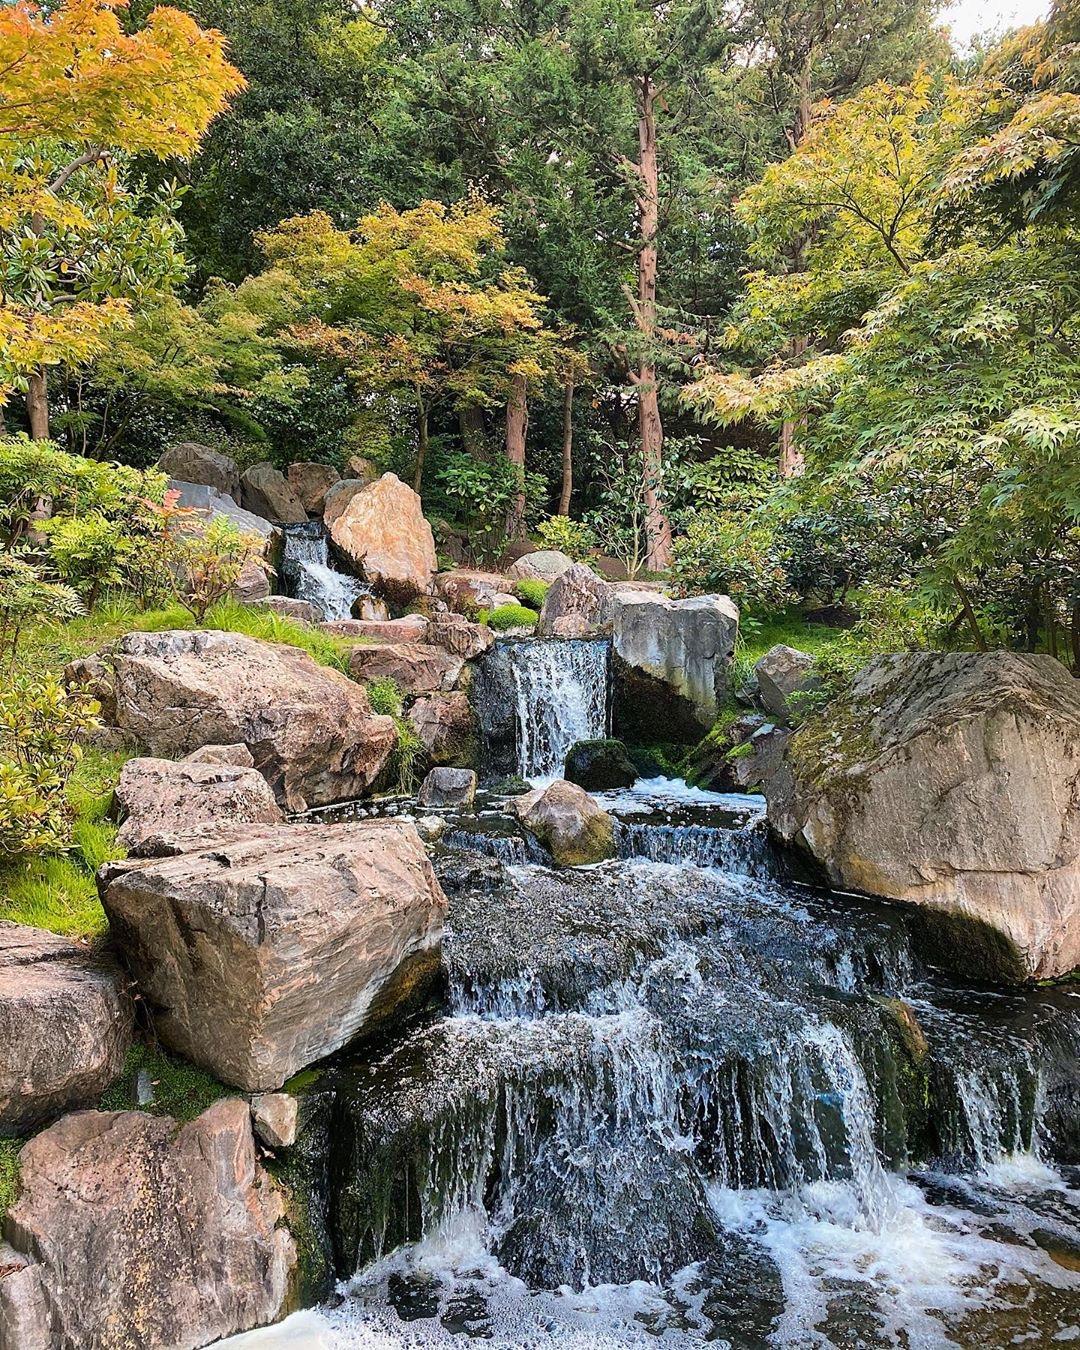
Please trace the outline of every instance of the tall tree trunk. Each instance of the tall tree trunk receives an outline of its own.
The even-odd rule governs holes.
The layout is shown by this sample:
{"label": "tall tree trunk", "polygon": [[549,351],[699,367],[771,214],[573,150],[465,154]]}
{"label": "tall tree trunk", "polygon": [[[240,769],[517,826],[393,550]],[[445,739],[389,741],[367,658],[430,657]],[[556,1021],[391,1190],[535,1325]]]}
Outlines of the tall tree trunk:
{"label": "tall tree trunk", "polygon": [[567,377],[564,390],[562,440],[562,478],[558,514],[565,517],[569,514],[573,485],[573,404],[575,388],[574,378],[572,374]]}
{"label": "tall tree trunk", "polygon": [[459,426],[462,438],[463,446],[468,453],[480,458],[484,445],[484,428],[482,411],[479,407],[469,404],[459,410]]}
{"label": "tall tree trunk", "polygon": [[49,438],[49,417],[46,367],[40,367],[38,371],[29,376],[26,397],[26,402],[30,434],[34,440],[44,440]]}
{"label": "tall tree trunk", "polygon": [[646,567],[653,572],[663,571],[671,561],[671,529],[662,505],[660,478],[663,466],[663,428],[659,405],[656,367],[651,355],[651,346],[655,339],[659,216],[658,165],[655,113],[656,90],[649,75],[643,75],[637,84],[639,149],[637,202],[640,242],[637,303],[634,310],[637,327],[642,339],[642,355],[633,381],[637,392],[643,492],[645,505]]}
{"label": "tall tree trunk", "polygon": [[418,416],[418,448],[414,471],[413,488],[419,494],[421,490],[423,475],[429,444],[429,432],[428,409],[421,390],[418,386],[415,391],[416,395]]}
{"label": "tall tree trunk", "polygon": [[[792,153],[799,148],[809,129],[813,104],[812,89],[814,50],[812,44],[808,49],[799,73],[798,84],[798,98],[791,127],[787,130],[787,137]],[[801,472],[804,466],[804,457],[797,443],[798,424],[786,419],[781,428],[778,457],[778,468],[781,478],[789,478]],[[804,337],[795,337],[790,344],[791,354],[796,358],[804,354],[808,344]],[[793,251],[792,268],[796,271],[801,267],[804,243],[801,239]]]}
{"label": "tall tree trunk", "polygon": [[528,418],[526,377],[520,375],[513,375],[506,414],[506,456],[519,472],[519,488],[507,523],[507,533],[512,540],[523,535],[526,500],[524,483]]}

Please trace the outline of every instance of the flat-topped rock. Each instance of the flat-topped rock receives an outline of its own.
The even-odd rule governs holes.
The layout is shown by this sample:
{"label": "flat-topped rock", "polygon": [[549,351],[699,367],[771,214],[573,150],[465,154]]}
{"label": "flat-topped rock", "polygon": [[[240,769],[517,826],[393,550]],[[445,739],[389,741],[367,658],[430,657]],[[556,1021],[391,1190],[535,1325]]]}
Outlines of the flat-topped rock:
{"label": "flat-topped rock", "polygon": [[429,592],[438,566],[433,532],[424,516],[419,496],[393,474],[386,474],[352,496],[329,526],[332,544],[378,593],[403,606]]}
{"label": "flat-topped rock", "polygon": [[421,806],[442,808],[451,807],[466,807],[473,804],[477,787],[477,775],[472,769],[448,767],[436,767],[429,772],[421,786],[417,799]]}
{"label": "flat-topped rock", "polygon": [[320,612],[311,602],[290,596],[278,595],[269,595],[256,602],[262,606],[297,622],[314,625],[320,622]]}
{"label": "flat-topped rock", "polygon": [[912,653],[876,658],[856,678],[849,692],[796,732],[787,745],[782,769],[765,780],[770,822],[785,841],[800,843],[818,859],[836,884],[920,906],[939,935],[934,948],[938,960],[969,976],[1014,980],[1062,976],[1080,964],[1080,683],[1050,656],[994,653]]}
{"label": "flat-topped rock", "polygon": [[8,1214],[6,1230],[16,1257],[0,1266],[0,1328],[18,1330],[10,1350],[48,1350],[53,1347],[87,1350],[194,1350],[222,1337],[273,1322],[284,1314],[298,1251],[286,1226],[283,1192],[256,1161],[248,1104],[236,1098],[217,1102],[190,1124],[141,1112],[81,1112],[68,1115],[29,1142],[20,1153],[21,1192]]}
{"label": "flat-topped rock", "polygon": [[481,609],[490,609],[494,607],[494,596],[511,591],[513,582],[501,574],[465,568],[457,568],[438,574],[435,580],[435,591],[454,611],[468,616]]}
{"label": "flat-topped rock", "polygon": [[114,938],[153,1013],[155,1029],[162,1042],[226,1082],[248,1091],[275,1090],[295,1073],[385,1021],[437,971],[446,902],[414,826],[404,822],[380,820],[338,825],[250,825],[192,831],[153,841],[157,857],[112,864],[103,869],[99,886]]}
{"label": "flat-topped rock", "polygon": [[251,765],[135,757],[123,764],[115,796],[125,816],[117,837],[126,848],[136,847],[149,836],[207,824],[275,823],[282,819],[282,812],[266,779]]}
{"label": "flat-topped rock", "polygon": [[616,661],[615,731],[630,744],[653,742],[657,727],[663,727],[668,740],[694,740],[713,725],[726,694],[728,673],[738,631],[739,611],[729,597],[712,595],[675,600],[642,589],[614,593],[613,644]]}
{"label": "flat-topped rock", "polygon": [[44,930],[0,921],[0,1134],[19,1133],[64,1111],[91,1104],[121,1073],[132,1030],[132,1010],[125,982],[115,964],[88,949]]}
{"label": "flat-topped rock", "polygon": [[373,714],[365,691],[342,673],[320,665],[300,649],[225,632],[195,631],[132,633],[121,639],[107,657],[113,670],[112,711],[115,724],[154,756],[182,755],[205,745],[245,743],[282,805],[295,811],[361,795],[377,779],[397,740],[392,718]]}
{"label": "flat-topped rock", "polygon": [[368,639],[379,642],[399,643],[422,642],[426,639],[429,621],[424,615],[411,614],[395,619],[350,619],[323,622],[320,626],[326,631],[337,636]]}
{"label": "flat-topped rock", "polygon": [[462,672],[464,660],[440,647],[418,642],[404,643],[379,643],[356,646],[349,654],[349,671],[354,680],[366,682],[380,678],[392,679],[403,693],[412,695],[451,690]]}

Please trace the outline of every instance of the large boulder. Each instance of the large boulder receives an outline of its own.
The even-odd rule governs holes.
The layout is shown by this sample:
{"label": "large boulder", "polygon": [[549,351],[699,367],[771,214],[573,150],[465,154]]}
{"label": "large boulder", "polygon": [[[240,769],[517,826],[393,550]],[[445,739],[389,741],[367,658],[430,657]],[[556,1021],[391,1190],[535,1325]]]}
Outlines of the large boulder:
{"label": "large boulder", "polygon": [[340,672],[318,665],[305,651],[228,632],[177,631],[128,634],[117,643],[109,658],[114,671],[112,697],[114,723],[153,756],[181,755],[206,745],[245,743],[282,804],[293,811],[359,796],[376,780],[395,746],[396,734],[392,718],[373,714],[364,690]]}
{"label": "large boulder", "polygon": [[61,1112],[94,1103],[122,1071],[132,1029],[132,1008],[118,970],[109,960],[50,932],[0,921],[0,1134],[19,1133]]}
{"label": "large boulder", "polygon": [[490,649],[494,642],[494,633],[489,627],[471,621],[462,614],[451,612],[432,615],[427,632],[427,641],[441,647],[455,656],[465,660],[474,660]]}
{"label": "large boulder", "polygon": [[565,763],[565,778],[590,792],[612,790],[632,786],[639,776],[622,742],[614,739],[599,739],[577,742],[570,748]]}
{"label": "large boulder", "polygon": [[436,549],[431,528],[423,514],[420,497],[393,474],[386,474],[352,497],[330,526],[330,536],[335,547],[379,593],[399,604],[405,604],[430,592],[437,567]]}
{"label": "large boulder", "polygon": [[211,488],[234,499],[239,501],[240,475],[236,462],[229,456],[213,448],[192,442],[184,442],[168,447],[158,460],[157,467],[171,478]]}
{"label": "large boulder", "polygon": [[288,466],[287,477],[289,485],[310,516],[318,516],[323,514],[327,493],[342,477],[335,469],[325,463],[302,461],[292,463]]}
{"label": "large boulder", "polygon": [[409,720],[433,765],[468,767],[475,763],[478,755],[478,739],[477,724],[468,696],[462,692],[434,693],[416,700],[409,711]]}
{"label": "large boulder", "polygon": [[674,600],[650,591],[627,591],[614,596],[613,646],[616,659],[615,730],[629,744],[650,744],[658,739],[694,741],[711,727],[726,696],[728,673],[738,631],[739,611],[729,597],[713,595]]}
{"label": "large boulder", "polygon": [[217,1339],[277,1320],[285,1311],[298,1251],[284,1220],[284,1195],[256,1160],[249,1108],[242,1099],[220,1100],[189,1124],[140,1112],[81,1112],[68,1115],[29,1142],[20,1153],[21,1192],[5,1223],[9,1242],[21,1258],[0,1268],[0,1328],[16,1323],[20,1338],[4,1342],[14,1350],[66,1347],[84,1350],[193,1350]]}
{"label": "large boulder", "polygon": [[250,1092],[277,1089],[292,1075],[384,1022],[438,970],[445,901],[413,825],[383,820],[351,824],[218,827],[153,841],[154,852],[168,855],[107,865],[99,876],[102,899],[114,937],[154,1015],[155,1030],[162,1042],[225,1081]]}
{"label": "large boulder", "polygon": [[1050,656],[996,653],[909,653],[877,658],[858,675],[850,691],[791,737],[782,770],[765,781],[770,821],[781,838],[808,848],[837,884],[921,906],[939,958],[967,975],[1015,981],[1064,975],[1080,963],[1080,684]]}
{"label": "large boulder", "polygon": [[134,758],[123,764],[115,795],[125,817],[117,838],[126,848],[134,848],[154,835],[210,824],[277,823],[283,816],[268,782],[254,767],[186,760],[174,761],[158,758]]}
{"label": "large boulder", "polygon": [[242,502],[245,509],[279,525],[298,524],[307,522],[307,513],[302,502],[283,474],[267,461],[251,466],[241,477]]}
{"label": "large boulder", "polygon": [[536,789],[513,800],[513,808],[522,825],[550,852],[557,863],[564,866],[584,865],[599,862],[615,856],[614,819],[598,805],[583,788],[563,780],[557,780],[546,787]]}
{"label": "large boulder", "polygon": [[575,565],[569,556],[557,550],[538,550],[525,554],[517,559],[507,570],[507,576],[515,580],[540,580],[552,584],[565,572]]}
{"label": "large boulder", "polygon": [[793,696],[811,690],[817,683],[813,674],[814,658],[810,654],[780,643],[764,654],[753,667],[761,703],[772,716],[782,721],[788,721],[792,711],[789,701]]}
{"label": "large boulder", "polygon": [[418,642],[403,643],[381,643],[358,645],[349,654],[349,670],[354,680],[366,682],[379,678],[391,678],[403,693],[411,695],[452,689],[461,674],[465,661],[442,648]]}
{"label": "large boulder", "polygon": [[420,788],[417,800],[420,806],[442,808],[471,806],[475,798],[478,777],[474,771],[466,768],[436,767],[429,772]]}
{"label": "large boulder", "polygon": [[606,635],[611,633],[614,611],[613,596],[610,587],[587,566],[577,563],[560,575],[551,586],[545,597],[536,629],[537,636],[556,636],[576,638]]}

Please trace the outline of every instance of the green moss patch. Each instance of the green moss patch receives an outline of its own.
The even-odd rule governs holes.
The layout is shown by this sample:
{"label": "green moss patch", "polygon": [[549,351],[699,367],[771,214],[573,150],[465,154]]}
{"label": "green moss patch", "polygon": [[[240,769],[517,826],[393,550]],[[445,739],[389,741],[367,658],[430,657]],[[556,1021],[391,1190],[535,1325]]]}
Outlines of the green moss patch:
{"label": "green moss patch", "polygon": [[205,1071],[161,1049],[154,1049],[144,1043],[136,1043],[129,1052],[122,1075],[102,1097],[100,1105],[103,1110],[144,1110],[157,1115],[170,1116],[182,1121],[190,1121],[219,1099],[235,1094],[233,1090],[222,1084]]}

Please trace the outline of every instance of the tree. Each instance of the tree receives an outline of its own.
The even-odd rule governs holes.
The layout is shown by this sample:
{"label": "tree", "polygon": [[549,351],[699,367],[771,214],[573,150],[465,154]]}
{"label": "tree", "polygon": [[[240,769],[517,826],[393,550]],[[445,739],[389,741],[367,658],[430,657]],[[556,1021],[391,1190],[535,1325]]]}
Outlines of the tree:
{"label": "tree", "polygon": [[127,0],[68,0],[47,13],[25,0],[0,10],[0,227],[3,231],[3,300],[0,312],[0,386],[26,388],[31,435],[48,435],[47,368],[63,363],[82,364],[104,349],[108,336],[128,320],[132,309],[148,292],[170,287],[181,275],[171,192],[143,192],[125,173],[130,155],[181,156],[191,155],[210,122],[244,82],[225,58],[222,35],[204,31],[188,16],[170,7],[153,10],[144,28],[127,34],[119,20]]}

